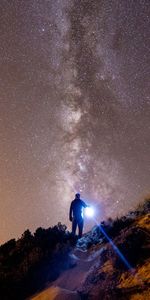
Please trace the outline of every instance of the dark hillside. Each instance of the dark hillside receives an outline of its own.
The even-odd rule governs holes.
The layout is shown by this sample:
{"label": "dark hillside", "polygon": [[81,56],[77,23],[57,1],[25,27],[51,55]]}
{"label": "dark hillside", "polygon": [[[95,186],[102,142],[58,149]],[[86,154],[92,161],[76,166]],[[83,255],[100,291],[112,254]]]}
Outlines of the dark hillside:
{"label": "dark hillside", "polygon": [[[57,299],[82,299],[97,300],[101,299],[106,300],[124,299],[139,300],[149,300],[150,282],[150,198],[134,212],[130,212],[125,216],[114,220],[110,219],[93,228],[90,232],[86,233],[82,238],[78,240],[71,235],[67,230],[66,226],[60,223],[54,227],[46,229],[38,228],[33,235],[27,229],[19,240],[12,239],[0,247],[0,298],[3,300],[19,300],[24,299],[36,293],[35,300],[42,299],[52,300]],[[130,268],[125,264],[118,254],[116,249],[121,252],[129,264]],[[47,296],[51,291],[53,296]],[[108,242],[107,235],[110,239]],[[107,233],[104,236],[103,232]],[[40,293],[41,289],[44,292]],[[54,290],[56,294],[54,297]]]}
{"label": "dark hillside", "polygon": [[58,225],[48,229],[38,228],[33,236],[29,230],[25,231],[20,239],[16,241],[13,239],[9,241],[0,247],[0,298],[3,299],[19,300],[24,299],[29,295],[43,288],[47,282],[49,282],[57,278],[62,270],[67,269],[70,265],[69,258],[68,254],[75,243],[75,240],[70,233],[66,230],[66,226],[59,223]]}

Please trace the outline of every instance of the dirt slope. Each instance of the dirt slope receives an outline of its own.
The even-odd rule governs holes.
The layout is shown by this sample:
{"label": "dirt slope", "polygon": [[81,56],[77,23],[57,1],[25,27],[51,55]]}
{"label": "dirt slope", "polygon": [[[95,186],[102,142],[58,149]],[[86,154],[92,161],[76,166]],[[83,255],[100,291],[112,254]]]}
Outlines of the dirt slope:
{"label": "dirt slope", "polygon": [[[113,226],[106,226],[106,230],[116,246],[117,246],[133,267],[130,271],[121,260],[108,241],[100,234],[97,237],[97,228],[87,234],[78,242],[77,247],[71,252],[72,268],[63,272],[58,279],[48,286],[45,290],[31,298],[33,300],[69,300],[78,299],[101,300],[99,299],[108,300],[127,299],[134,300],[146,300],[150,299],[150,259],[149,255],[150,251],[150,213],[141,213],[126,217],[119,223],[114,223]],[[94,243],[94,237],[96,242]]]}

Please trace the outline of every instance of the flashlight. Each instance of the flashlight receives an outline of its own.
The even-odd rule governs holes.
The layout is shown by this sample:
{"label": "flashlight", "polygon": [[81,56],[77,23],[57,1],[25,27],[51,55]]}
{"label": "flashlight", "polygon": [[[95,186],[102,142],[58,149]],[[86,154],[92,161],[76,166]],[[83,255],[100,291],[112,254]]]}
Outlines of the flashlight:
{"label": "flashlight", "polygon": [[89,207],[89,206],[85,208],[85,215],[88,217],[93,217],[94,215],[94,211],[93,207]]}

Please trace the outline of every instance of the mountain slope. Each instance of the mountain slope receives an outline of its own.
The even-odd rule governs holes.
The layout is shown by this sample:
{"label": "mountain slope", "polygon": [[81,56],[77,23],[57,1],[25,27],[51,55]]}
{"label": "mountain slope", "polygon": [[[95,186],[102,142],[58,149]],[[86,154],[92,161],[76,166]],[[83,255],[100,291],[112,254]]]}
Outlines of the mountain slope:
{"label": "mountain slope", "polygon": [[[130,213],[126,216],[114,221],[111,220],[93,228],[91,232],[85,234],[83,238],[78,241],[76,246],[69,255],[72,261],[71,266],[73,268],[65,270],[65,271],[43,291],[32,297],[29,299],[36,300],[58,300],[87,299],[91,300],[108,299],[114,300],[117,299],[146,300],[150,299],[150,222],[150,200],[147,200],[137,211]],[[133,267],[129,270],[122,260],[114,249],[119,249],[126,259],[129,264]],[[113,248],[101,231],[101,227],[113,242],[115,248]]]}

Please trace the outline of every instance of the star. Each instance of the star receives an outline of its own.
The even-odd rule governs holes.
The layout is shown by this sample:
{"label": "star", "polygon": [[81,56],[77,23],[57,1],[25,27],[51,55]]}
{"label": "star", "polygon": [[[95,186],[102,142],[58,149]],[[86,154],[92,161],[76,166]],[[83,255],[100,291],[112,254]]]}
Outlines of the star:
{"label": "star", "polygon": [[[0,21],[0,138],[0,219],[2,224],[0,243],[14,237],[18,238],[27,227],[33,232],[40,226],[47,227],[55,225],[59,221],[67,225],[70,231],[70,223],[68,219],[68,210],[76,192],[81,191],[81,199],[85,199],[96,207],[97,219],[102,220],[122,215],[134,208],[150,192],[150,173],[149,160],[150,138],[149,56],[149,1],[145,0],[133,2],[129,0],[111,1],[88,0],[82,1],[58,1],[24,1],[16,0],[12,1],[0,1],[1,16]],[[89,230],[92,225],[85,222],[85,231]]]}

